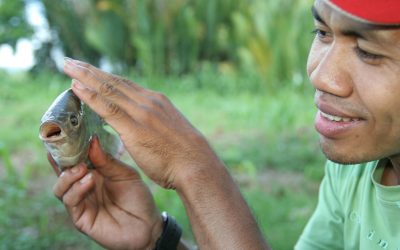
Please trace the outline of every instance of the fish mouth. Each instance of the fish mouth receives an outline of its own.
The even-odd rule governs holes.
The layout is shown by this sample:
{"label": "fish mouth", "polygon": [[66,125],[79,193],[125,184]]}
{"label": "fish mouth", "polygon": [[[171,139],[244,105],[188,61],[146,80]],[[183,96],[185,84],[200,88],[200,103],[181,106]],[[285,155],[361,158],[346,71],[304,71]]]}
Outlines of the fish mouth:
{"label": "fish mouth", "polygon": [[40,130],[39,137],[44,141],[56,141],[61,139],[65,137],[65,134],[62,129],[60,125],[54,122],[46,122],[41,125]]}

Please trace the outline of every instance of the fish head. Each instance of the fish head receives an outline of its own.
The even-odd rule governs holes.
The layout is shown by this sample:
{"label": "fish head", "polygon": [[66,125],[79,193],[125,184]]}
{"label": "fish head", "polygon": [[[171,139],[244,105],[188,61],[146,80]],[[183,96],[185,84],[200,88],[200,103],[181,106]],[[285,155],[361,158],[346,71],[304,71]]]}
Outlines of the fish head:
{"label": "fish head", "polygon": [[39,137],[43,142],[45,146],[55,161],[61,169],[72,166],[85,159],[87,152],[89,137],[86,132],[86,125],[83,119],[83,115],[82,104],[78,97],[69,89],[60,94],[42,117],[39,132]]}

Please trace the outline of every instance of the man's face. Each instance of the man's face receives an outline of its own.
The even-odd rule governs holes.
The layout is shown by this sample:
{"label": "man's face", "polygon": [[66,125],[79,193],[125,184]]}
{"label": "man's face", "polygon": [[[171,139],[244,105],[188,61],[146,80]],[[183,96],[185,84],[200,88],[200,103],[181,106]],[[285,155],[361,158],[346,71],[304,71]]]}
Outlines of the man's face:
{"label": "man's face", "polygon": [[311,81],[316,90],[315,99],[318,110],[315,122],[315,126],[320,135],[321,148],[328,158],[336,162],[347,163],[358,163],[388,157],[392,157],[400,154],[400,29],[377,29],[345,16],[321,0],[316,0],[313,11],[315,19],[316,36],[309,55],[307,71]]}

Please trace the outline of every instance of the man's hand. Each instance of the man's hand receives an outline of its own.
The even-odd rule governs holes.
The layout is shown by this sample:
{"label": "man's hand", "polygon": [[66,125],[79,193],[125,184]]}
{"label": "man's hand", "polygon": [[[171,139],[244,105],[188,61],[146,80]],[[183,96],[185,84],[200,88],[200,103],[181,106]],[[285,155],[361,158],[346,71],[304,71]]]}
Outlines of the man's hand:
{"label": "man's hand", "polygon": [[[89,64],[70,59],[66,59],[64,67],[65,73],[73,79],[72,89],[77,96],[100,116],[119,133],[126,149],[144,173],[157,183],[166,188],[175,188],[182,201],[188,213],[196,240],[201,249],[268,249],[256,222],[252,216],[251,212],[229,173],[205,139],[183,116],[164,95],[141,87],[128,80],[102,71]],[[139,210],[136,201],[141,200],[137,197],[132,198],[133,204],[127,195],[145,195],[128,191],[144,184],[130,184],[134,186],[129,189],[120,186],[115,189],[127,194],[122,194],[122,200],[134,207],[133,217],[128,217],[129,213],[122,213],[134,223],[120,222],[129,230],[124,231],[110,214],[109,209],[104,209],[103,221],[104,225],[96,227],[91,226],[96,217],[87,216],[86,222],[78,223],[78,227],[86,227],[107,230],[109,223],[113,223],[114,230],[119,229],[118,234],[126,240],[139,224],[147,225],[147,229],[139,232],[135,237],[140,237],[143,247],[153,241],[155,234],[152,228],[157,228],[157,221],[144,208],[149,206],[141,206]],[[76,220],[87,205],[78,206],[75,210],[71,207],[77,202],[69,195],[63,198],[69,211],[76,214],[71,216]],[[106,194],[117,195],[117,191],[110,193],[109,188],[105,188],[98,194],[91,194],[102,197]],[[92,238],[101,239],[108,236],[102,231],[96,231],[100,236]],[[83,189],[78,182],[69,189],[74,190]],[[68,188],[63,187],[61,192],[55,191],[60,198]],[[83,173],[66,184],[72,183],[85,175]],[[84,191],[76,192],[78,197],[84,197]],[[106,178],[102,178],[96,187],[105,182]],[[132,175],[131,181],[138,180],[137,175]],[[145,232],[152,234],[146,239]],[[99,209],[95,205],[91,210]],[[110,204],[124,204],[120,203],[110,202]],[[146,214],[146,218],[138,217]],[[126,175],[125,171],[119,178]],[[95,157],[91,157],[96,164]],[[126,210],[124,206],[118,205]]]}
{"label": "man's hand", "polygon": [[49,154],[49,159],[59,178],[54,187],[54,194],[63,202],[77,229],[86,234],[108,249],[154,249],[156,242],[162,231],[162,219],[156,207],[149,190],[136,171],[119,161],[104,153],[96,136],[92,141],[89,153],[89,157],[95,167],[93,170],[89,170],[82,163],[61,173],[60,172]]}
{"label": "man's hand", "polygon": [[141,87],[126,79],[104,72],[89,64],[66,58],[64,69],[65,73],[73,79],[72,89],[77,96],[104,119],[111,126],[119,133],[126,149],[138,165],[153,181],[166,188],[177,188],[178,179],[182,179],[191,174],[192,170],[196,171],[203,166],[222,165],[217,157],[205,139],[181,114],[164,95]]}

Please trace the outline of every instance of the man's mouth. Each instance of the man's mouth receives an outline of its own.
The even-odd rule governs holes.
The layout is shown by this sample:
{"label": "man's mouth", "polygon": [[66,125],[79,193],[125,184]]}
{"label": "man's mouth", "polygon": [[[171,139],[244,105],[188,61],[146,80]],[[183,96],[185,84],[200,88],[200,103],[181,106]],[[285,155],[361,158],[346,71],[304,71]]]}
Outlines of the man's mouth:
{"label": "man's mouth", "polygon": [[321,116],[331,121],[338,122],[350,122],[357,121],[361,120],[359,118],[343,117],[332,115],[325,113],[320,110]]}

